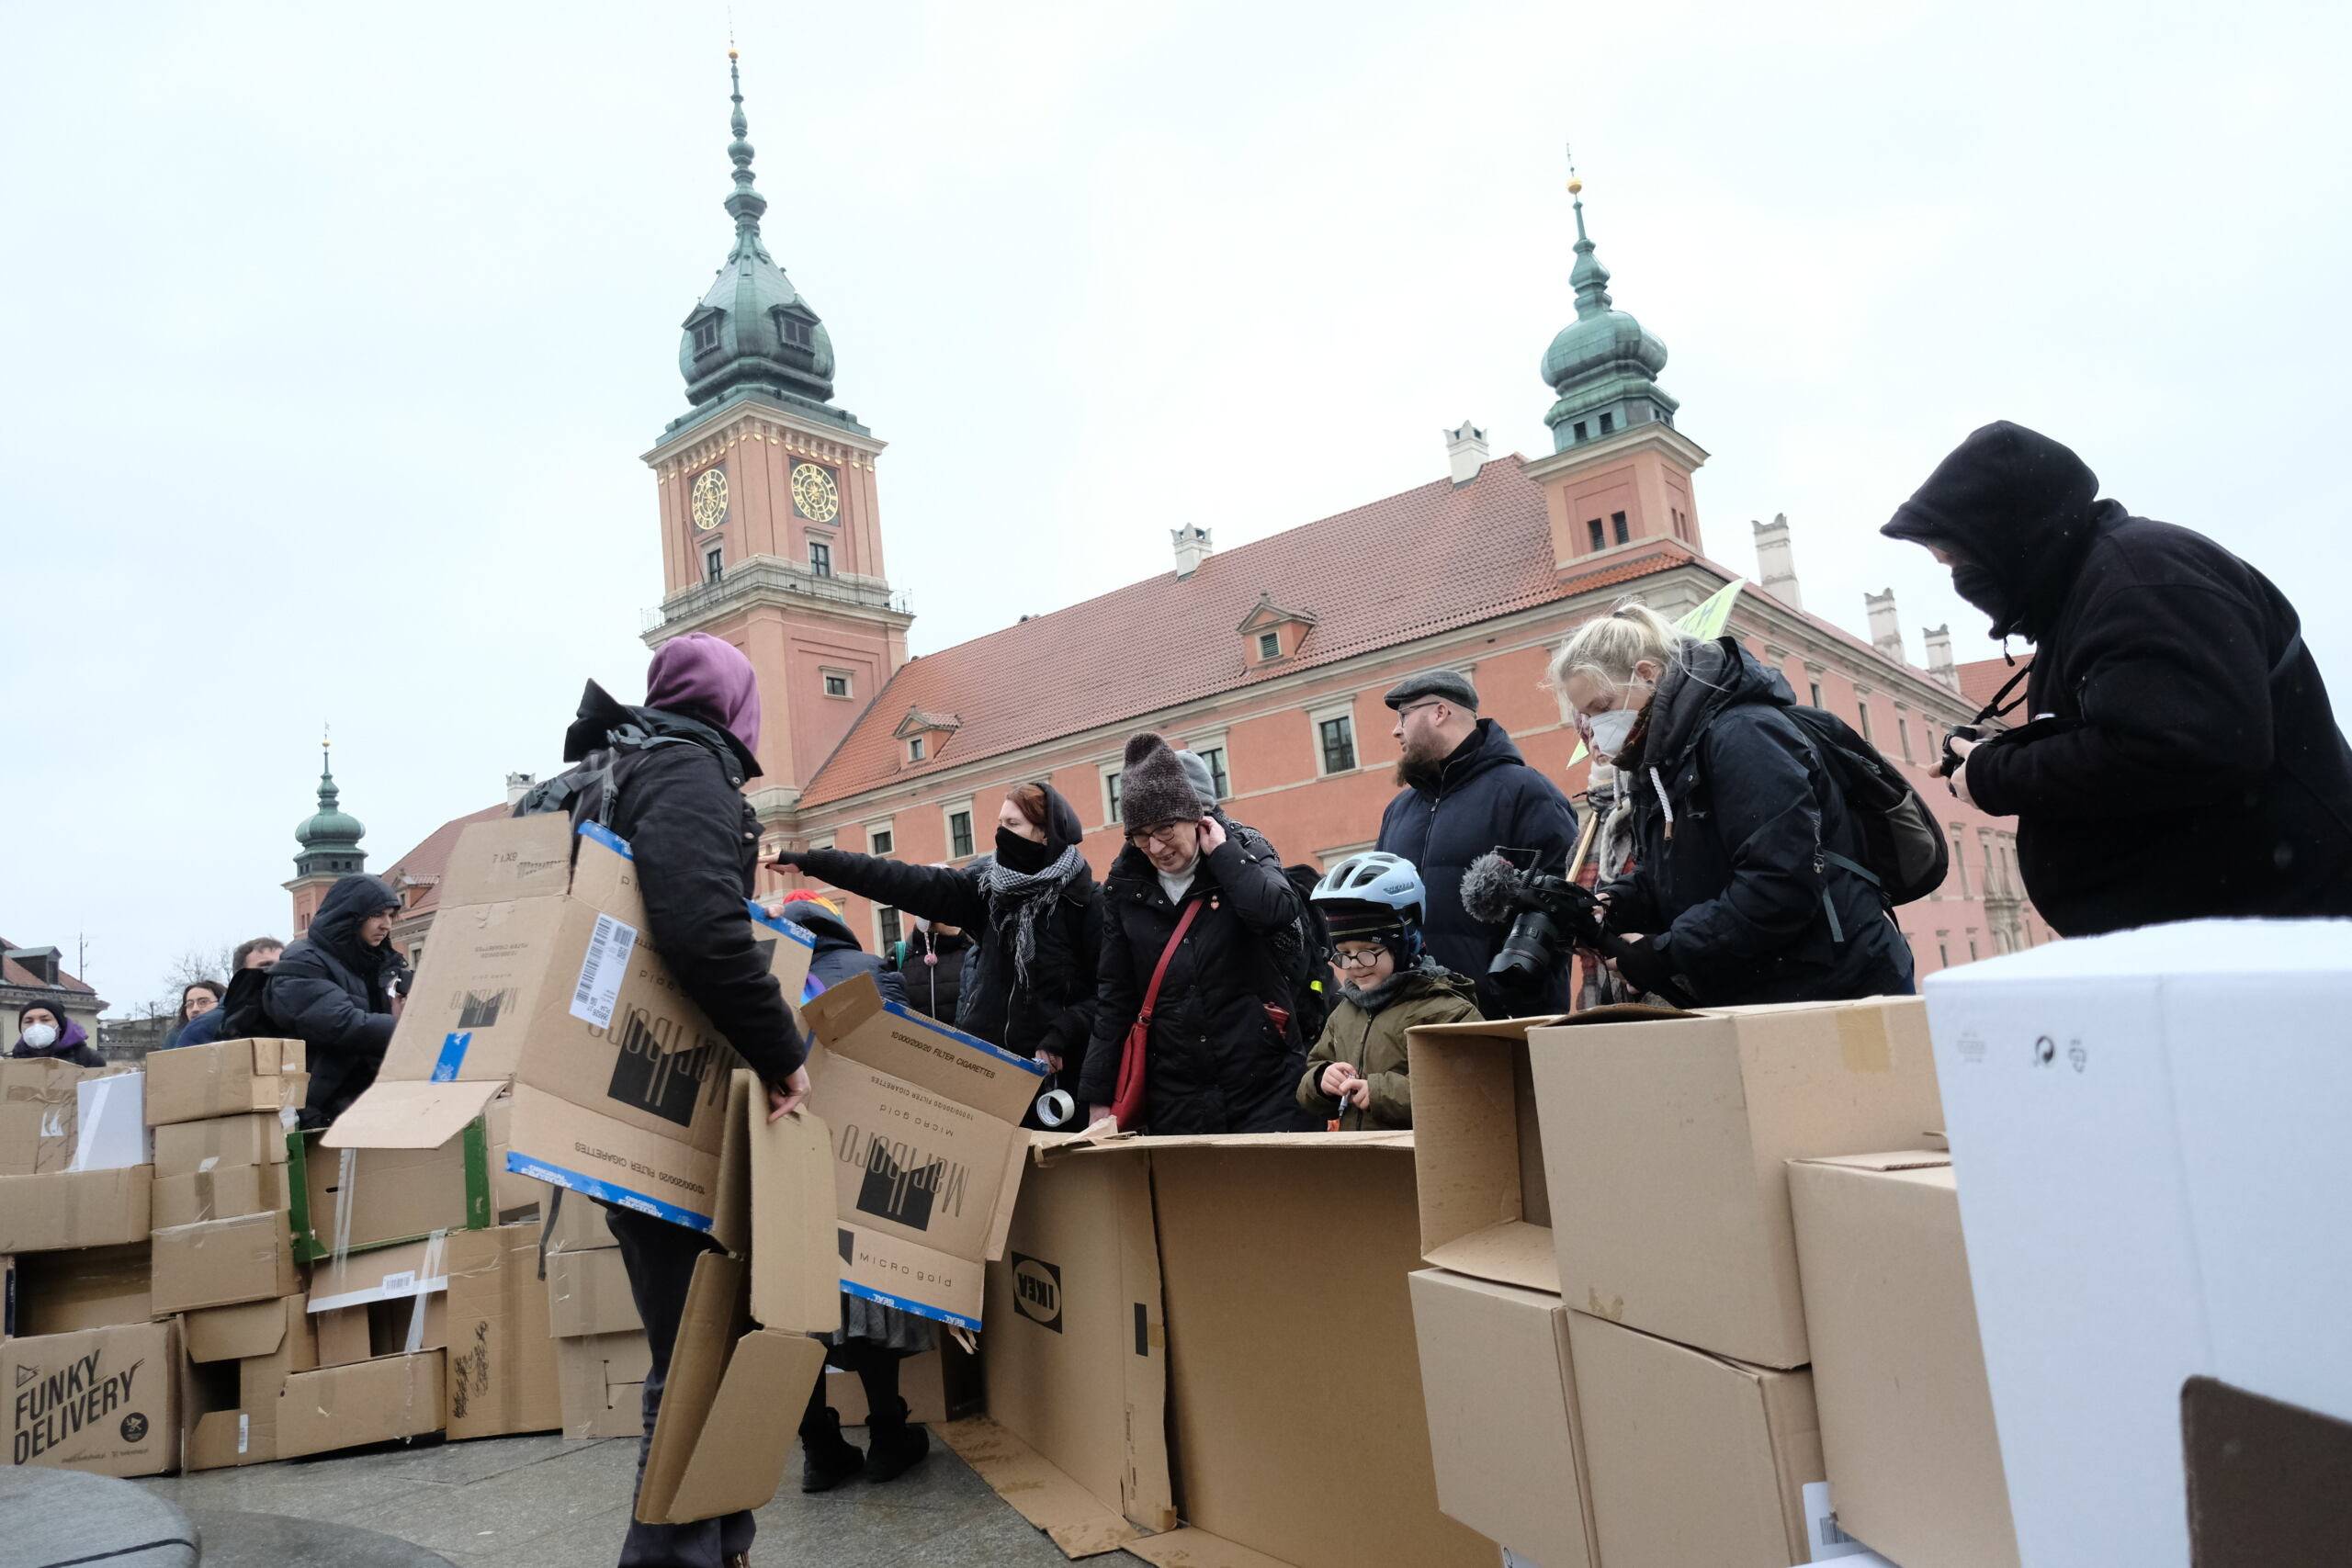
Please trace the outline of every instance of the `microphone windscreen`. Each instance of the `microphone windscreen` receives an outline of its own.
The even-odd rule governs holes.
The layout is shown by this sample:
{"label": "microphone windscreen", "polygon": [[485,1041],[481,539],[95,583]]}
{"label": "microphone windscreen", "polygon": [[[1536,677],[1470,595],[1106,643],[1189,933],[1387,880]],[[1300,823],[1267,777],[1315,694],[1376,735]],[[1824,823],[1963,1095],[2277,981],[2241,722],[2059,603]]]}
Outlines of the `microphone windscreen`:
{"label": "microphone windscreen", "polygon": [[1518,911],[1519,904],[1514,895],[1521,877],[1515,866],[1499,852],[1489,852],[1473,861],[1464,872],[1459,891],[1463,908],[1474,919],[1491,924],[1508,924]]}

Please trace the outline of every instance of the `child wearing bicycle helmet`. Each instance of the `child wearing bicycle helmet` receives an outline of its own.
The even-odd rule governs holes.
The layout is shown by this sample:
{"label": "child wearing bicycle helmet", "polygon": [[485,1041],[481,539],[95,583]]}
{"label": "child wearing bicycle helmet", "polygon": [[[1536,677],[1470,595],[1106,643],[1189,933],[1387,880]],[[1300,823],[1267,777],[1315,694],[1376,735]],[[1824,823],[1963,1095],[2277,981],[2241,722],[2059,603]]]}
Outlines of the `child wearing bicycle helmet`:
{"label": "child wearing bicycle helmet", "polygon": [[1407,1129],[1412,1125],[1407,1044],[1411,1027],[1479,1019],[1474,982],[1436,964],[1424,951],[1421,930],[1426,894],[1414,864],[1391,853],[1374,852],[1350,857],[1326,874],[1311,896],[1330,928],[1337,998],[1297,1089],[1298,1104],[1341,1131]]}

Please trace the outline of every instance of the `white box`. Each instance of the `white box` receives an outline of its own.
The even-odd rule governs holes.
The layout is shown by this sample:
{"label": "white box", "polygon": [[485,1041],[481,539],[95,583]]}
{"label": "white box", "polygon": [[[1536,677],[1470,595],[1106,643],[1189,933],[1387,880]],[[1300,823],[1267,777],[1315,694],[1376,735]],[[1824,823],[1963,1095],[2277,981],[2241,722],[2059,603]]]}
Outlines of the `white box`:
{"label": "white box", "polygon": [[2188,1557],[2180,1404],[2183,1380],[2200,1373],[2338,1417],[2352,1418],[2352,1340],[2343,1330],[2352,1290],[2352,1163],[2343,1157],[2345,1109],[2352,1104],[2352,922],[2203,921],[2054,944],[1935,976],[1925,987],[1990,1387],[2023,1562],[2186,1564]]}
{"label": "white box", "polygon": [[127,1168],[152,1162],[151,1140],[144,1118],[144,1073],[124,1073],[82,1079],[75,1085],[77,1141],[70,1169],[76,1171]]}

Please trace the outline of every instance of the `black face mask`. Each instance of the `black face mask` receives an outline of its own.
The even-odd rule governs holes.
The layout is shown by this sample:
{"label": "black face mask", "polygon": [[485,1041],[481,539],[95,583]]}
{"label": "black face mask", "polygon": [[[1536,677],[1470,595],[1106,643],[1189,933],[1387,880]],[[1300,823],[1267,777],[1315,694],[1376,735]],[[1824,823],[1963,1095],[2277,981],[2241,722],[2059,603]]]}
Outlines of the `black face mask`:
{"label": "black face mask", "polygon": [[1043,871],[1057,857],[1049,844],[1035,841],[1013,832],[1010,829],[1000,826],[995,834],[995,852],[997,860],[1017,873],[1031,874]]}
{"label": "black face mask", "polygon": [[2007,601],[2006,590],[1998,575],[1989,569],[1973,562],[1962,561],[1954,564],[1951,570],[1954,589],[1963,600],[1991,616],[1997,627],[2008,619],[2011,612]]}

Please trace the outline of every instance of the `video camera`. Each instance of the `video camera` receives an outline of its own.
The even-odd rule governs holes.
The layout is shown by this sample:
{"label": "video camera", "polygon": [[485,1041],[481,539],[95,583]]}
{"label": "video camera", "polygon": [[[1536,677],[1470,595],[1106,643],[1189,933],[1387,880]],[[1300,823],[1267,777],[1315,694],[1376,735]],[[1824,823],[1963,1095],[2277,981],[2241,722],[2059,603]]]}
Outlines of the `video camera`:
{"label": "video camera", "polygon": [[1958,771],[1963,760],[1952,744],[1955,739],[1980,742],[1985,738],[1983,729],[1977,723],[1954,727],[1948,730],[1943,740],[1937,776],[1949,778]]}
{"label": "video camera", "polygon": [[[1607,907],[1592,891],[1557,875],[1521,871],[1498,851],[1475,860],[1464,873],[1461,893],[1464,910],[1483,923],[1510,925],[1502,948],[1487,972],[1505,991],[1525,992],[1536,989],[1544,976],[1565,968],[1571,944],[1580,944],[1611,957],[1622,956],[1630,944],[1601,923]],[[1657,991],[1676,1006],[1691,1004],[1668,983]]]}

